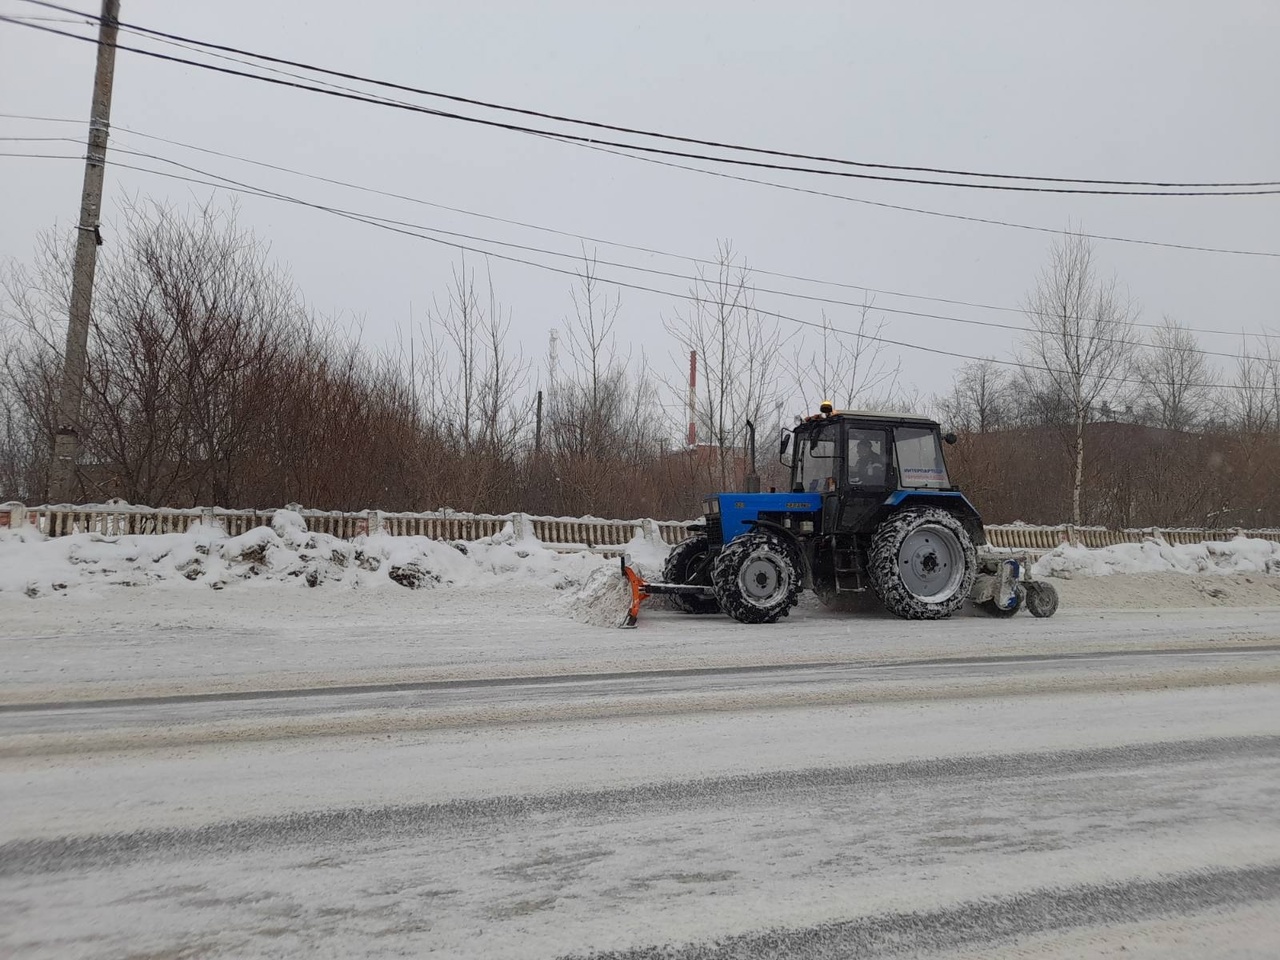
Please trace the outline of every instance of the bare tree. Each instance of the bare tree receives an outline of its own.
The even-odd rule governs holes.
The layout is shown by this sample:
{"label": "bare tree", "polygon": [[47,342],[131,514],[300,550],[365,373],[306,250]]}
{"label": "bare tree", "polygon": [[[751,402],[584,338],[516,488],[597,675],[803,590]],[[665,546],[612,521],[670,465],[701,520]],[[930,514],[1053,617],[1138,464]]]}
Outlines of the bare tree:
{"label": "bare tree", "polygon": [[610,453],[617,433],[627,428],[619,415],[626,404],[625,363],[619,356],[615,328],[621,305],[618,294],[611,300],[596,278],[596,262],[584,250],[582,266],[578,273],[579,281],[570,291],[574,314],[563,321],[566,361],[549,384],[549,432],[552,449],[557,456],[581,459],[593,455]]}
{"label": "bare tree", "polygon": [[1242,343],[1236,358],[1234,373],[1228,386],[1220,395],[1215,419],[1225,427],[1242,435],[1254,437],[1280,430],[1280,355],[1269,339],[1260,337],[1256,344]]}
{"label": "bare tree", "polygon": [[1133,325],[1138,309],[1119,288],[1116,279],[1098,276],[1091,242],[1083,236],[1069,233],[1054,241],[1049,261],[1023,307],[1032,327],[1024,340],[1025,362],[1033,369],[1035,381],[1062,399],[1071,418],[1075,464],[1071,503],[1072,519],[1078,526],[1082,521],[1082,491],[1085,463],[1085,426],[1093,412],[1103,401],[1115,402],[1122,393],[1137,341]]}
{"label": "bare tree", "polygon": [[[708,480],[726,490],[741,470],[745,421],[764,422],[765,414],[773,411],[781,394],[781,351],[784,341],[777,323],[756,311],[750,270],[737,259],[731,244],[724,242],[719,245],[716,269],[710,271],[698,267],[698,280],[687,294],[687,307],[664,320],[666,329],[686,351],[697,351],[701,380],[695,402],[698,433],[715,451]],[[683,388],[673,386],[673,392],[680,397]]]}
{"label": "bare tree", "polygon": [[607,502],[628,499],[633,493],[641,466],[656,454],[660,422],[655,418],[656,400],[643,352],[637,364],[619,351],[616,329],[621,307],[620,296],[606,293],[596,275],[596,260],[584,250],[577,283],[571,290],[572,314],[564,318],[562,329],[565,356],[548,364],[546,442],[550,472],[544,487],[554,492],[555,511],[599,512]]}
{"label": "bare tree", "polygon": [[456,455],[467,461],[466,483],[459,483],[455,499],[471,510],[511,489],[511,461],[532,419],[527,391],[530,367],[519,348],[510,348],[510,312],[497,299],[491,274],[487,276],[487,290],[483,296],[464,260],[454,271],[444,303],[436,301],[428,312],[427,360],[423,369],[435,379],[426,386],[427,405]]}
{"label": "bare tree", "polygon": [[951,426],[960,432],[982,434],[1009,426],[1012,420],[1013,402],[1010,379],[1005,369],[991,359],[968,362],[960,368],[955,377],[951,393],[938,402],[942,413]]}
{"label": "bare tree", "polygon": [[[34,496],[33,491],[44,488],[44,478],[40,471],[47,466],[47,457],[42,449],[40,423],[29,416],[23,402],[20,387],[23,366],[22,349],[18,331],[11,329],[7,316],[9,309],[0,310],[0,501],[29,499]],[[43,396],[52,397],[52,381],[41,390]]]}
{"label": "bare tree", "polygon": [[878,338],[885,326],[885,320],[872,321],[870,315],[872,304],[866,301],[861,307],[857,327],[851,330],[835,326],[824,310],[819,329],[805,329],[793,354],[793,380],[804,410],[816,410],[821,400],[830,400],[838,409],[855,409],[890,394],[895,388],[901,366],[890,364],[884,354],[884,345]]}
{"label": "bare tree", "polygon": [[[102,262],[92,318],[85,381],[82,487],[91,497],[113,492],[139,502],[171,502],[188,497],[208,497],[224,503],[231,495],[232,462],[245,441],[271,414],[271,400],[249,389],[256,372],[273,363],[286,340],[286,327],[300,317],[293,286],[266,258],[264,248],[236,226],[234,209],[223,213],[206,206],[188,217],[162,205],[126,203],[117,233],[122,239]],[[51,233],[40,242],[34,268],[11,270],[6,279],[13,316],[24,333],[13,374],[20,383],[28,416],[48,433],[48,386],[60,362],[60,315],[66,308],[69,244]]]}
{"label": "bare tree", "polygon": [[1135,368],[1143,387],[1144,397],[1141,405],[1147,420],[1164,429],[1186,431],[1196,424],[1206,415],[1211,389],[1209,385],[1214,375],[1192,332],[1166,316],[1162,325],[1153,331],[1150,345],[1138,355]]}

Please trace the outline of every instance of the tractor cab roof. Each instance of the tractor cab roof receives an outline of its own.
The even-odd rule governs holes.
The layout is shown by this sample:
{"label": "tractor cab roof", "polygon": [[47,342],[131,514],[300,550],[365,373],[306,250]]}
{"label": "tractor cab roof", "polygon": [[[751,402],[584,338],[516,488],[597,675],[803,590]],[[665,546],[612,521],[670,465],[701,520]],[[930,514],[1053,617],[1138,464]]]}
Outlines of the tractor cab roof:
{"label": "tractor cab roof", "polygon": [[868,421],[913,424],[938,428],[938,421],[925,416],[900,412],[882,411],[851,410],[849,411],[837,411],[827,414],[817,414],[804,418],[801,425],[813,423],[840,421],[854,423]]}

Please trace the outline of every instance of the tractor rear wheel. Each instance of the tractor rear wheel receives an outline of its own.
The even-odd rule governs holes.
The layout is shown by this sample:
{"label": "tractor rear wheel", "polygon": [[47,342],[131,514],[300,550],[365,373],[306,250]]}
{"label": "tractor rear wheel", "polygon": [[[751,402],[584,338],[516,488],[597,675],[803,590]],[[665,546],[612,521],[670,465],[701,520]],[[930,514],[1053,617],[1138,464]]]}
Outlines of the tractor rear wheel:
{"label": "tractor rear wheel", "polygon": [[777,537],[753,532],[739,537],[730,542],[715,559],[712,566],[712,581],[720,609],[742,623],[771,623],[789,614],[791,608],[796,605],[801,585],[800,565],[792,547]]}
{"label": "tractor rear wheel", "polygon": [[960,521],[947,511],[935,508],[907,508],[889,517],[877,529],[868,552],[868,568],[873,589],[890,612],[904,619],[917,620],[946,618],[961,607],[971,591],[977,571],[976,553],[971,540]]}
{"label": "tractor rear wheel", "polygon": [[[662,573],[662,581],[669,583],[683,584],[700,583],[710,585],[709,543],[707,537],[699,535],[691,537],[673,547],[666,558]],[[673,609],[690,614],[713,614],[719,612],[720,606],[714,596],[706,596],[683,594],[671,594],[667,598]]]}

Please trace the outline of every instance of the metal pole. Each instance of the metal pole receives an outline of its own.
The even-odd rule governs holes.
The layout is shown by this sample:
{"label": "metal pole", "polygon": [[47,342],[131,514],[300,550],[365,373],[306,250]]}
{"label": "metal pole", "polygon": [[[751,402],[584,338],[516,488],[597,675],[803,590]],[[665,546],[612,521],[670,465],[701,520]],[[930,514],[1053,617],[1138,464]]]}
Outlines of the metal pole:
{"label": "metal pole", "polygon": [[687,443],[690,449],[696,448],[697,442],[696,417],[696,391],[697,369],[697,350],[690,350],[688,404],[688,426]]}
{"label": "metal pole", "polygon": [[108,135],[120,0],[103,0],[102,4],[88,143],[70,300],[68,329],[57,411],[56,430],[50,481],[50,499],[54,502],[70,502],[76,495],[76,461],[78,456],[84,381],[97,248],[102,242],[99,227]]}
{"label": "metal pole", "polygon": [[534,455],[536,460],[540,459],[542,443],[543,401],[543,391],[538,389],[536,399],[536,411],[535,442]]}

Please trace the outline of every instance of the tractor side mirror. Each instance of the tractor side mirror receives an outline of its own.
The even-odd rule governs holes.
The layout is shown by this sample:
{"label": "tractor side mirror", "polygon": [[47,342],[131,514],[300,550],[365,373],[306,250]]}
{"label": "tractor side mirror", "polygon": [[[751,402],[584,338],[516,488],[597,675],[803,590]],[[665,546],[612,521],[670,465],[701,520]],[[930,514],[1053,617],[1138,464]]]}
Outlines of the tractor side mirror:
{"label": "tractor side mirror", "polygon": [[941,438],[949,445],[953,445],[957,443],[957,435],[953,432],[949,432]]}
{"label": "tractor side mirror", "polygon": [[791,464],[787,456],[788,451],[791,445],[792,436],[792,432],[784,427],[781,432],[779,451],[779,462],[790,468]]}

